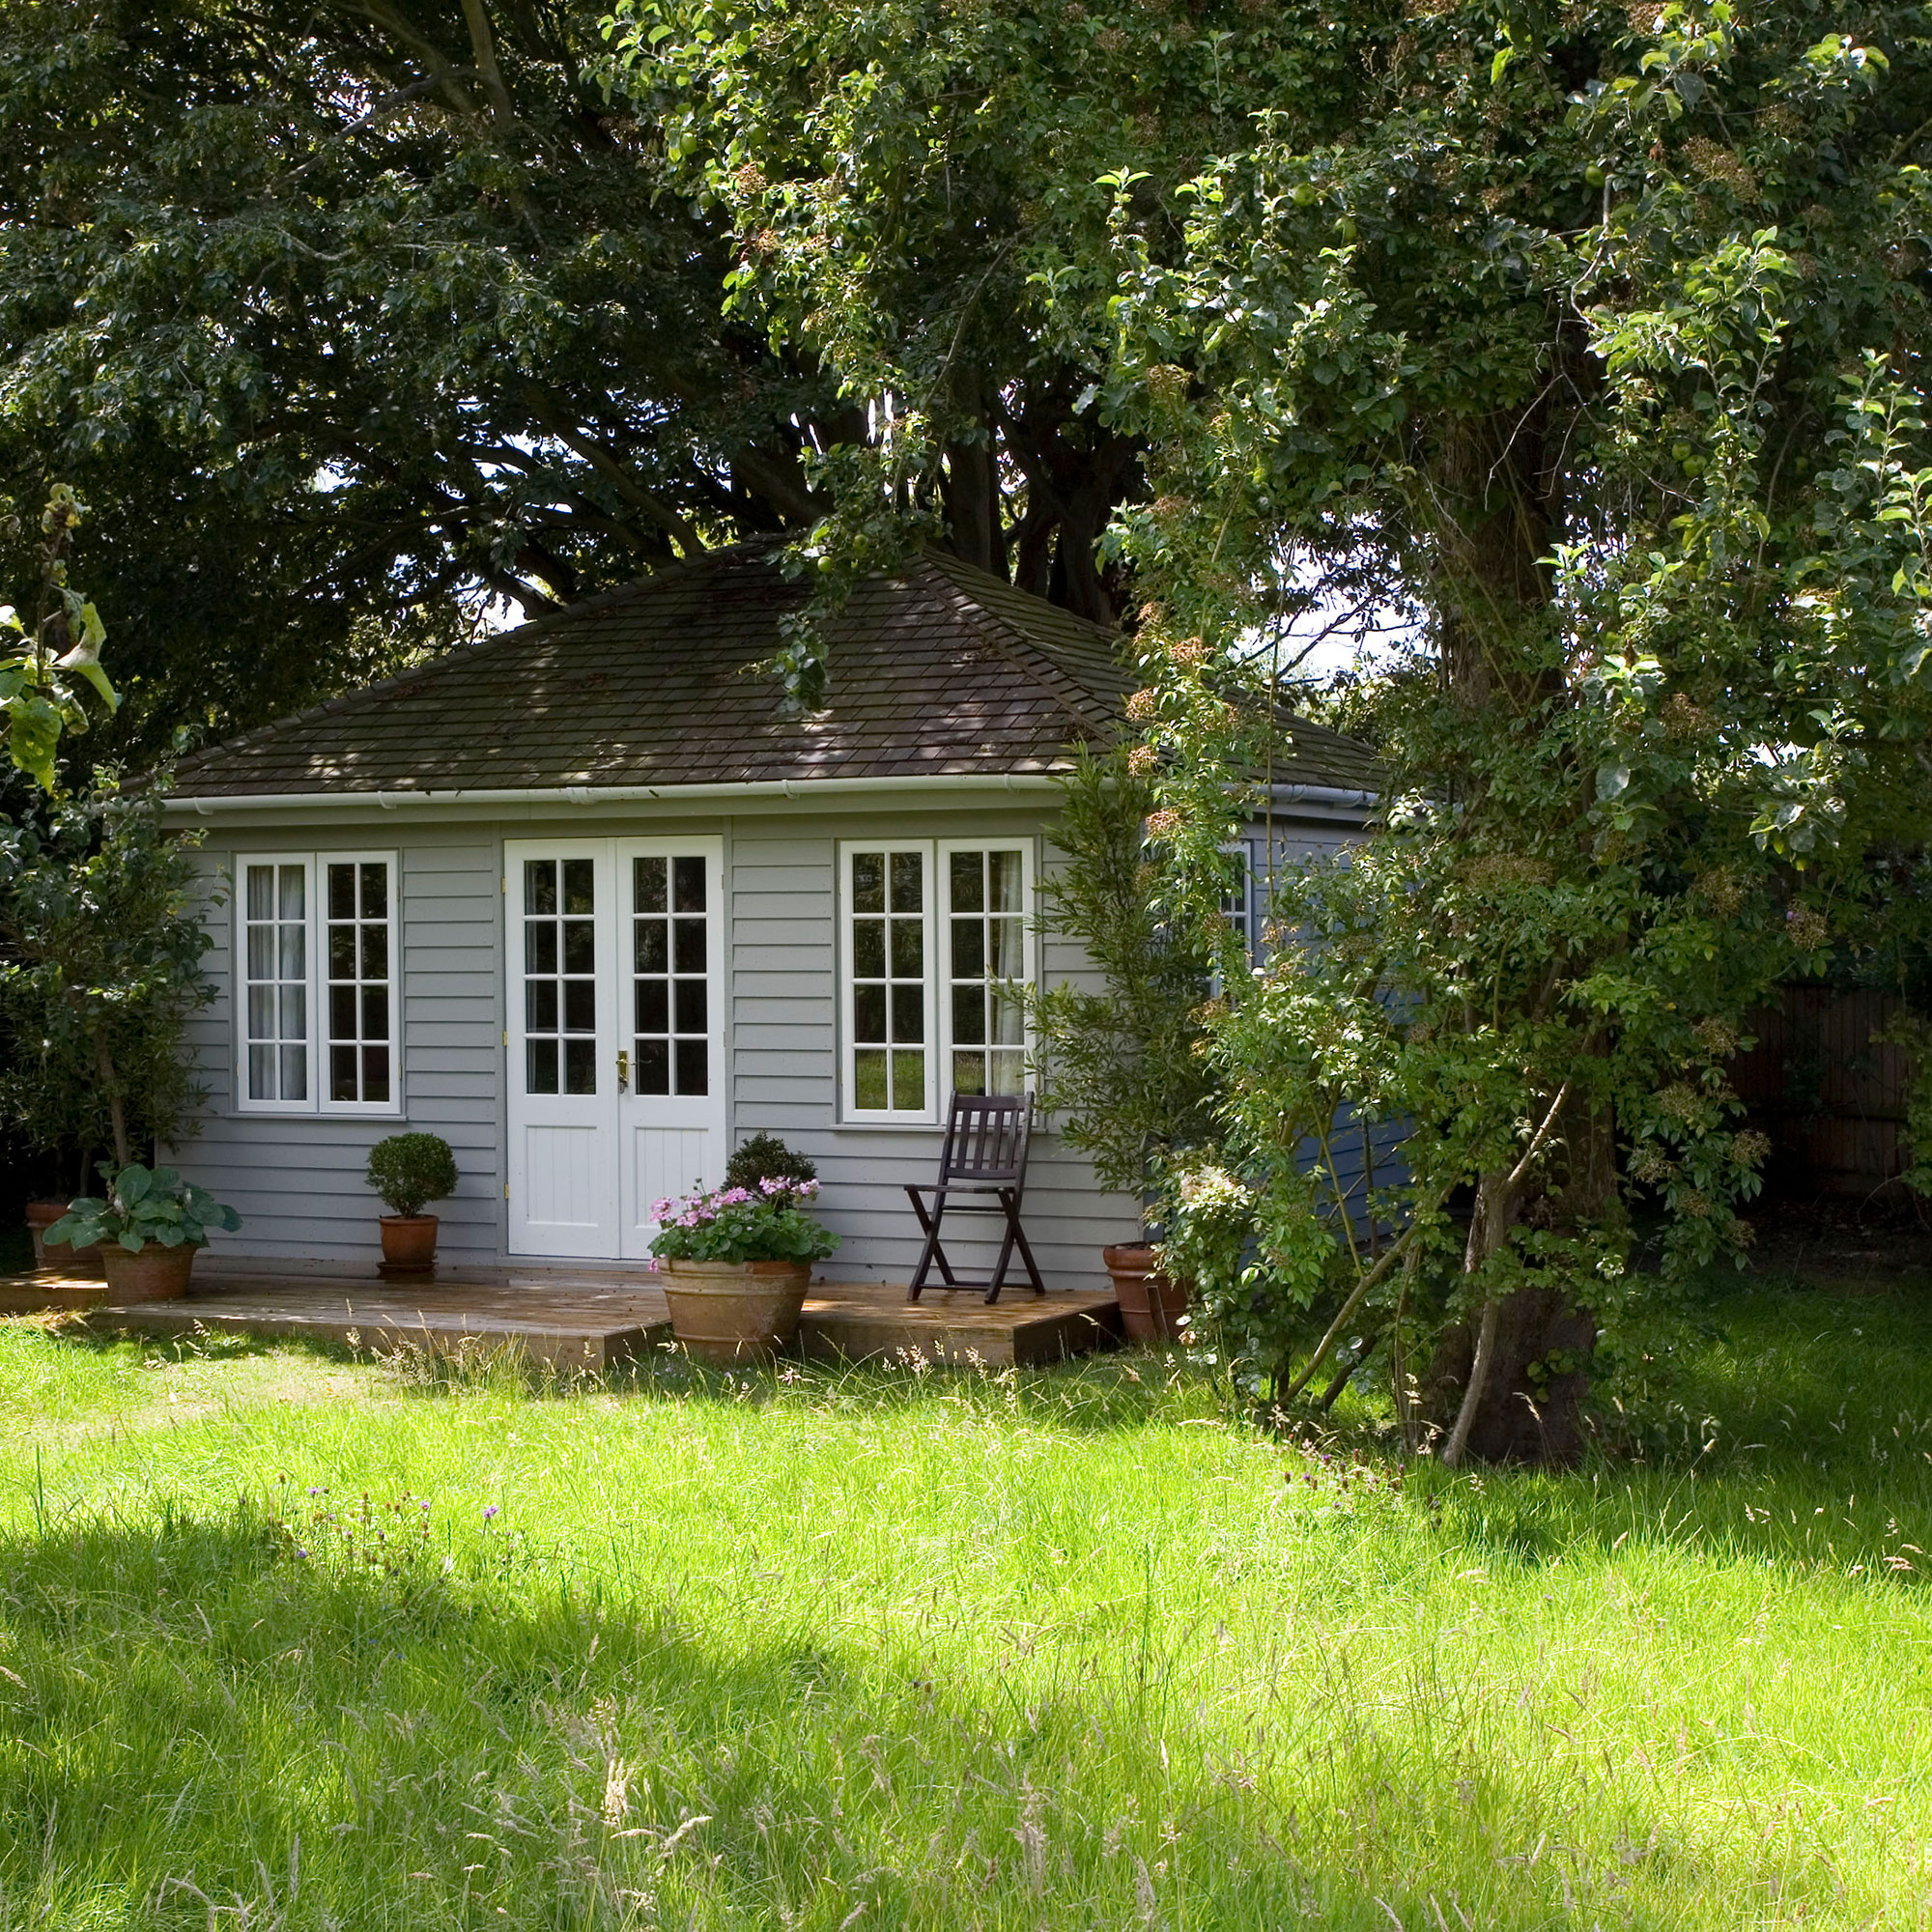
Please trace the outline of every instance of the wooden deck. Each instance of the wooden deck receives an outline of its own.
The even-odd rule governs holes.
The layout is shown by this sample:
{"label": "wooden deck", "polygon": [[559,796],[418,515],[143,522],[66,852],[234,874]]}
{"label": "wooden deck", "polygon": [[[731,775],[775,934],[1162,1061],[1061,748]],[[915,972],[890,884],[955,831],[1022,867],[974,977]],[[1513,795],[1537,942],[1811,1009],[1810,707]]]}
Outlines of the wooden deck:
{"label": "wooden deck", "polygon": [[[179,1300],[109,1306],[103,1283],[48,1271],[0,1279],[0,1315],[73,1310],[100,1332],[162,1334],[225,1331],[395,1351],[412,1348],[442,1356],[510,1350],[529,1361],[596,1372],[673,1343],[665,1297],[647,1271],[520,1269],[447,1271],[420,1285],[381,1279],[372,1271],[276,1271],[217,1263],[199,1265],[190,1294]],[[975,1293],[927,1290],[920,1304],[907,1304],[903,1285],[815,1283],[801,1321],[800,1351],[817,1359],[908,1359],[996,1367],[1038,1365],[1111,1344],[1121,1333],[1118,1308],[1110,1292],[1070,1291],[1041,1296],[1011,1289],[991,1308]]]}

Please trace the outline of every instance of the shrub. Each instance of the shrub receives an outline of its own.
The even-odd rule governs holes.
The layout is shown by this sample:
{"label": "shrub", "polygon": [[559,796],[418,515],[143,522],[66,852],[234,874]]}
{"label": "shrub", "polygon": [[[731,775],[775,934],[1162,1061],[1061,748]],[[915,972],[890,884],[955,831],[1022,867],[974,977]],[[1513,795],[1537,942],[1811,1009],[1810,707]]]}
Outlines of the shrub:
{"label": "shrub", "polygon": [[394,1216],[417,1217],[427,1204],[453,1194],[459,1179],[450,1146],[440,1136],[425,1133],[406,1133],[387,1137],[370,1151],[365,1179]]}
{"label": "shrub", "polygon": [[816,1180],[815,1163],[792,1150],[777,1135],[761,1132],[749,1137],[731,1153],[724,1170],[724,1183],[726,1188],[755,1191],[767,1180],[800,1183]]}

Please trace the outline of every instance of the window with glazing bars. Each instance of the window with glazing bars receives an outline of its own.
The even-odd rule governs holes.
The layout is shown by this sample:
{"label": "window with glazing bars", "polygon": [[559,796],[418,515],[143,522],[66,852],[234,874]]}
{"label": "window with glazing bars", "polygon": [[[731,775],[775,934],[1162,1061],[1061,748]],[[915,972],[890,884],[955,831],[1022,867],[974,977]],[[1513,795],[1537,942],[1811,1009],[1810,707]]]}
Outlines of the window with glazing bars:
{"label": "window with glazing bars", "polygon": [[346,859],[325,861],[326,963],[328,1023],[327,1072],[329,1100],[339,1103],[388,1104],[392,1095],[390,915],[389,867],[385,861]]}
{"label": "window with glazing bars", "polygon": [[634,1090],[640,1094],[704,1095],[710,1092],[706,860],[696,855],[636,857],[633,862]]}
{"label": "window with glazing bars", "polygon": [[526,1092],[533,1094],[594,1094],[597,1091],[596,863],[591,858],[546,859],[525,861],[523,883],[523,938]]}
{"label": "window with glazing bars", "polygon": [[308,996],[310,966],[308,943],[308,866],[305,860],[250,862],[244,866],[243,911],[245,1094],[252,1102],[303,1103],[309,1101]]}
{"label": "window with glazing bars", "polygon": [[843,848],[841,881],[845,1050],[841,1100],[847,1118],[936,1122],[951,1091],[966,1094],[1016,1094],[1025,1088],[1026,1045],[1022,986],[1032,976],[1027,920],[1031,889],[1031,852],[1028,845],[944,841],[873,845],[855,840]]}

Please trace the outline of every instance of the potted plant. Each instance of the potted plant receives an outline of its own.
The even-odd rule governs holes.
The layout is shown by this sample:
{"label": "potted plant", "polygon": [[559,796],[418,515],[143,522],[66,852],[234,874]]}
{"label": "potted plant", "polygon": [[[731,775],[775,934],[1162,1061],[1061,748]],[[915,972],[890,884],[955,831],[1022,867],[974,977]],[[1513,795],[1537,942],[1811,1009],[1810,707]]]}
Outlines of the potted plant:
{"label": "potted plant", "polygon": [[653,1213],[660,1226],[653,1240],[676,1339],[696,1358],[723,1364],[768,1358],[795,1339],[812,1263],[833,1253],[838,1237],[813,1220],[808,1210],[819,1188],[815,1179],[778,1172],[750,1186],[732,1185],[656,1203]]}
{"label": "potted plant", "polygon": [[153,1168],[135,1161],[109,1172],[106,1197],[76,1199],[64,1218],[46,1232],[51,1243],[99,1244],[112,1303],[178,1297],[185,1293],[196,1252],[208,1242],[211,1230],[233,1231],[242,1226],[239,1214],[169,1167]]}
{"label": "potted plant", "polygon": [[370,1151],[365,1179],[390,1211],[380,1219],[384,1272],[434,1272],[440,1217],[422,1212],[427,1204],[452,1195],[459,1179],[451,1148],[442,1137],[418,1131],[388,1136]]}
{"label": "potted plant", "polygon": [[1164,903],[1158,862],[1146,837],[1152,791],[1121,753],[1098,757],[1083,753],[1063,783],[1064,804],[1053,837],[1065,861],[1046,885],[1044,923],[1050,931],[1079,939],[1101,976],[1099,992],[1065,980],[1027,996],[1036,1045],[1035,1076],[1042,1106],[1058,1117],[1063,1143],[1091,1159],[1099,1182],[1140,1204],[1141,1237],[1101,1251],[1130,1339],[1169,1340],[1181,1328],[1189,1286],[1161,1272],[1154,1237],[1163,1182],[1179,1154],[1212,1141],[1213,1074],[1198,1049],[1204,1031],[1199,1012],[1210,989],[1213,962],[1197,927]]}

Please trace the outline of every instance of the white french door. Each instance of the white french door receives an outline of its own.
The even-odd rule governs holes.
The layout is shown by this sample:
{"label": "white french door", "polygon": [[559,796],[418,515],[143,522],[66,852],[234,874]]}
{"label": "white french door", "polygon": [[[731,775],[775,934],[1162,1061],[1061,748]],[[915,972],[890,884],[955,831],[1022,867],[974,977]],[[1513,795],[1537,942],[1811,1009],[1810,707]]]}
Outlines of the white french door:
{"label": "white french door", "polygon": [[508,942],[509,1247],[515,1254],[643,1259],[657,1226],[651,1211],[658,1200],[718,1183],[727,1149],[724,1097],[723,856],[721,840],[508,841],[505,848]]}

